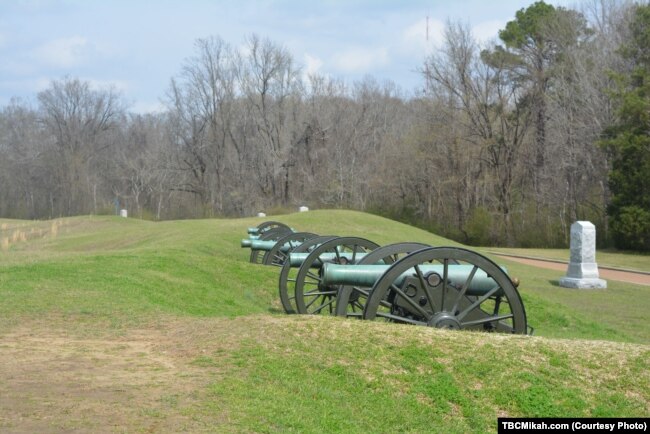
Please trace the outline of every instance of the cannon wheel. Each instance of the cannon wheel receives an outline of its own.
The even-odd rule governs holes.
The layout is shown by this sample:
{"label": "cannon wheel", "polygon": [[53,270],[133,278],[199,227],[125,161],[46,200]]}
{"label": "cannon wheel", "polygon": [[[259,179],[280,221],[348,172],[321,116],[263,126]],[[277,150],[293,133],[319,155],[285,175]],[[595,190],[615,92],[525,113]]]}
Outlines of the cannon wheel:
{"label": "cannon wheel", "polygon": [[[443,328],[456,329],[466,329],[521,334],[527,334],[527,323],[525,310],[520,295],[508,275],[491,260],[475,252],[461,248],[437,247],[417,251],[395,262],[382,276],[372,288],[363,312],[363,319],[383,318],[390,321]],[[477,270],[482,270],[497,283],[494,287],[482,295],[468,295],[467,290]],[[466,281],[462,286],[452,284],[447,278],[449,266],[452,261],[473,266]],[[443,277],[435,275],[433,280],[422,274],[419,266],[434,262],[443,263]],[[399,287],[394,283],[398,277],[409,270],[414,270],[412,279],[421,290],[412,287]]]}
{"label": "cannon wheel", "polygon": [[[275,227],[277,228],[270,229],[260,235],[260,240],[271,241],[276,241],[281,238],[293,232],[289,227]],[[264,254],[267,252],[262,250],[251,249],[249,260],[252,263],[260,264],[263,262]]]}
{"label": "cannon wheel", "polygon": [[[299,269],[291,267],[289,261],[286,261],[282,267],[279,278],[279,293],[282,306],[287,314],[293,314],[297,313],[295,301],[295,289],[296,275]],[[321,244],[337,237],[333,235],[327,236],[318,236],[307,240],[303,243],[295,248],[292,252],[299,253],[303,253],[311,251]]]}
{"label": "cannon wheel", "polygon": [[[346,285],[340,287],[337,297],[335,315],[361,318],[370,289],[356,286],[350,286]],[[413,242],[403,242],[382,246],[369,253],[357,263],[360,265],[367,264],[374,264],[381,261],[385,264],[392,264],[402,257],[420,249],[432,247],[426,244]]]}
{"label": "cannon wheel", "polygon": [[259,234],[261,235],[268,231],[273,229],[280,228],[291,229],[289,226],[283,223],[275,221],[266,221],[261,223],[257,226]]}
{"label": "cannon wheel", "polygon": [[[320,284],[321,278],[313,269],[316,264],[325,262],[319,257],[324,253],[334,253],[337,258],[344,253],[351,255],[350,262],[355,262],[355,254],[369,252],[379,247],[376,243],[363,238],[353,237],[339,237],[322,244],[312,251],[301,266],[296,277],[295,290],[295,301],[298,314],[319,314],[325,312],[332,314],[335,312],[337,297],[340,287],[324,287]],[[345,262],[338,260],[334,261],[340,264]]]}
{"label": "cannon wheel", "polygon": [[[282,266],[288,257],[288,253],[307,240],[318,236],[316,234],[305,232],[297,232],[293,233],[290,233],[279,239],[271,250],[265,253],[262,262],[265,265]],[[285,244],[289,244],[289,252],[282,251],[281,249]]]}

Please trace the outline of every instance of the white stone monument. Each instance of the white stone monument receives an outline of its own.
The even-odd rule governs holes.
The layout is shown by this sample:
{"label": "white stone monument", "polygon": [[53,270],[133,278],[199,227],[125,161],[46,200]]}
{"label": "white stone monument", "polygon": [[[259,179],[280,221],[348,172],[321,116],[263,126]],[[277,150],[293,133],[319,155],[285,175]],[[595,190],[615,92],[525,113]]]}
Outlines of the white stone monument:
{"label": "white stone monument", "polygon": [[127,218],[128,216],[128,211],[125,209],[121,209],[120,212],[120,216],[124,218]]}
{"label": "white stone monument", "polygon": [[309,208],[306,206],[300,206],[299,208],[299,212],[305,212],[309,211]]}
{"label": "white stone monument", "polygon": [[599,277],[599,273],[595,257],[596,249],[596,232],[595,227],[591,222],[585,221],[577,221],[571,225],[570,236],[570,260],[566,276],[560,279],[559,283],[561,287],[584,289],[603,289],[607,287],[607,282]]}
{"label": "white stone monument", "polygon": [[257,215],[257,217],[266,217],[266,214],[263,212],[258,212]]}

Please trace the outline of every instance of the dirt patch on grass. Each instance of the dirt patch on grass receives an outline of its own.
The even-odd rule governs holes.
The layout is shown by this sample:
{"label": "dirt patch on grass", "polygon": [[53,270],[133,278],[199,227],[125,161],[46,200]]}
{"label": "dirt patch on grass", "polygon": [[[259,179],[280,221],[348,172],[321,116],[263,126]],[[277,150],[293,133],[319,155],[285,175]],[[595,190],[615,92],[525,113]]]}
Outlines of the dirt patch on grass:
{"label": "dirt patch on grass", "polygon": [[[650,286],[650,276],[646,273],[640,273],[632,271],[620,270],[600,267],[599,272],[599,277],[603,279],[613,280],[641,285]],[[559,271],[564,271],[566,275],[567,268],[567,264],[559,262],[546,260],[523,257],[494,253],[496,255],[505,257],[510,260],[516,262],[541,268]]]}
{"label": "dirt patch on grass", "polygon": [[[85,337],[76,330],[48,327],[38,323],[21,325],[0,337],[0,432],[113,432],[117,431],[178,432],[214,430],[222,423],[227,427],[228,419],[227,414],[212,413],[209,423],[202,419],[200,407],[205,401],[206,386],[217,381],[222,373],[217,355],[221,346],[225,354],[237,345],[231,322],[227,320],[205,322],[177,320],[156,328],[139,328],[101,337]],[[210,359],[209,364],[195,362]]]}

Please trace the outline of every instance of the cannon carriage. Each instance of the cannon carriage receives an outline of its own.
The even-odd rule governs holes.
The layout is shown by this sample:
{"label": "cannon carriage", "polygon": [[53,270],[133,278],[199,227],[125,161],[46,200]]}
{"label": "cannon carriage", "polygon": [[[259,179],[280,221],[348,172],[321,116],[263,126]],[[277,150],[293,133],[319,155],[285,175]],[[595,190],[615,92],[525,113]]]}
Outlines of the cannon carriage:
{"label": "cannon carriage", "polygon": [[289,226],[283,223],[275,221],[266,221],[261,223],[255,227],[250,227],[246,230],[248,234],[254,236],[260,236],[270,231],[278,229],[283,230],[281,229],[293,231]]}
{"label": "cannon carriage", "polygon": [[266,265],[277,266],[282,266],[287,259],[290,252],[306,241],[317,236],[316,234],[305,232],[290,232],[281,234],[272,233],[267,239],[250,238],[241,240],[241,248],[251,248],[251,253],[250,262]]}
{"label": "cannon carriage", "polygon": [[[280,222],[270,221],[262,223],[256,227],[248,227],[247,232],[250,236],[246,239],[242,239],[241,246],[251,248],[249,259],[250,263],[265,264],[265,255],[268,250],[260,247],[265,245],[262,241],[273,242],[273,246],[280,239],[296,232],[287,225]],[[259,246],[256,242],[260,242]]]}
{"label": "cannon carriage", "polygon": [[290,237],[286,235],[283,241],[277,240],[272,247],[269,241],[265,246],[269,255],[272,250],[281,258],[275,265],[280,265],[279,292],[282,305],[286,313],[327,314],[440,328],[523,334],[530,332],[522,300],[517,289],[519,279],[511,279],[504,268],[498,266],[488,258],[474,251],[453,247],[433,247],[420,243],[397,243],[381,247],[372,241],[356,237],[315,236],[298,240],[293,245],[287,241]]}
{"label": "cannon carriage", "polygon": [[411,253],[389,265],[379,264],[342,266],[334,264],[326,264],[321,271],[321,285],[325,287],[346,285],[354,287],[359,293],[364,289],[368,295],[361,315],[363,319],[382,319],[387,321],[443,328],[501,332],[505,333],[526,334],[528,330],[524,306],[515,284],[506,271],[484,256],[466,249],[451,247],[429,247]]}

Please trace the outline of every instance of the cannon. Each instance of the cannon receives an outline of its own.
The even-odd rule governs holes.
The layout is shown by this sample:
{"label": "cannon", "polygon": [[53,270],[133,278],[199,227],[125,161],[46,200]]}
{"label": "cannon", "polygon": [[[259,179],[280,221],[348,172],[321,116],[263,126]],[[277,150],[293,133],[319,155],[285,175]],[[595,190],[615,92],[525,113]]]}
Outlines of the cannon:
{"label": "cannon", "polygon": [[[299,248],[292,252],[282,271],[280,282],[281,299],[288,297],[291,301],[291,310],[283,303],[288,313],[320,313],[324,308],[340,316],[358,316],[368,295],[363,289],[346,286],[340,286],[335,296],[334,290],[323,292],[318,289],[320,285],[317,270],[327,263],[343,265],[352,264],[390,264],[403,255],[422,248],[430,246],[420,243],[398,243],[376,248],[377,244],[364,239],[348,237],[344,239],[337,239],[319,249],[309,260],[309,256],[318,245],[309,249],[309,253],[304,253]],[[291,268],[296,268],[296,279],[290,279],[290,285],[287,286],[286,277]],[[305,296],[313,298],[305,302]],[[309,262],[306,266],[302,269],[305,262]],[[320,304],[315,298],[320,298]],[[318,258],[314,259],[315,254]]]}
{"label": "cannon", "polygon": [[259,236],[271,230],[284,228],[294,232],[289,226],[283,223],[275,221],[266,221],[261,223],[256,227],[249,227],[246,232],[250,235],[255,235]]}
{"label": "cannon", "polygon": [[276,241],[260,241],[259,243],[253,242],[252,249],[257,245],[258,250],[265,252],[261,264],[275,266],[282,266],[288,258],[290,253],[297,247],[306,241],[318,236],[316,234],[307,232],[293,232],[286,235]]}
{"label": "cannon", "polygon": [[[360,317],[364,319],[382,319],[387,321],[441,328],[476,330],[520,334],[527,334],[529,330],[524,307],[515,284],[505,271],[489,259],[475,252],[466,249],[449,247],[430,247],[414,251],[391,264],[358,264],[342,265],[326,263],[321,267],[314,287],[304,293],[304,287],[296,290],[296,303],[299,312],[321,313],[331,300],[324,300],[323,295],[341,291],[340,287],[349,287],[366,297]],[[318,308],[309,310],[315,303],[320,303]],[[344,302],[339,299],[339,306]]]}
{"label": "cannon", "polygon": [[[310,259],[310,266],[306,267],[308,269],[312,268],[317,269],[322,261],[336,261],[336,253],[332,251],[323,252],[322,249],[328,249],[322,245],[331,246],[330,241],[335,240],[347,240],[353,244],[358,240],[359,246],[349,245],[347,246],[341,245],[338,251],[340,258],[349,258],[351,260],[354,254],[356,261],[356,256],[366,252],[370,248],[365,246],[377,247],[377,245],[369,241],[357,238],[349,238],[341,239],[340,237],[329,235],[309,239],[292,251],[289,256],[289,260],[285,261],[280,273],[279,280],[279,293],[281,302],[285,312],[290,314],[297,313],[295,302],[295,290],[299,271],[311,253],[317,250],[324,255],[323,258],[328,255],[333,256],[328,259]],[[292,266],[291,257],[293,257],[294,261]],[[310,277],[316,274],[310,273]]]}
{"label": "cannon", "polygon": [[[335,312],[336,316],[360,317],[363,310],[369,294],[369,288],[365,288],[358,285],[340,285],[338,291]],[[412,242],[400,242],[379,247],[366,255],[357,263],[358,265],[377,264],[391,264],[403,257],[413,252],[430,246],[422,243]]]}
{"label": "cannon", "polygon": [[[279,222],[270,221],[262,223],[256,227],[250,227],[247,231],[249,235],[249,239],[243,239],[241,243],[241,247],[252,247],[253,241],[276,241],[295,231],[286,225]],[[252,263],[263,263],[266,251],[254,248],[251,249],[249,260]]]}
{"label": "cannon", "polygon": [[[298,313],[305,314],[322,313],[324,308],[339,316],[359,316],[362,310],[368,295],[367,291],[359,285],[354,286],[346,285],[324,285],[322,279],[322,272],[318,271],[318,276],[312,276],[308,279],[297,279],[295,289],[295,301]],[[349,265],[380,264],[385,266],[394,262],[400,257],[416,250],[431,246],[420,243],[413,243],[405,242],[375,248],[370,251],[357,253],[354,258],[342,254],[340,260],[330,252],[324,252],[320,254],[320,259],[324,262],[317,261],[310,265],[312,269],[319,269],[328,264],[336,264],[341,267]],[[301,264],[297,264],[292,254],[291,261],[295,262],[294,266],[301,266],[300,274],[303,270]],[[317,274],[312,270],[312,274]]]}
{"label": "cannon", "polygon": [[[319,314],[326,313],[369,320],[376,320],[441,328],[521,334],[526,334],[533,330],[527,324],[526,313],[517,288],[518,280],[509,278],[506,270],[498,266],[488,258],[467,249],[451,247],[432,247],[419,243],[398,243],[380,247],[372,241],[356,237],[317,236],[307,233],[291,233],[282,228],[268,229],[258,240],[242,240],[242,244],[263,255],[263,262],[282,267],[279,278],[279,293],[283,309],[288,313]],[[285,231],[281,237],[275,231]]]}
{"label": "cannon", "polygon": [[[376,243],[363,238],[355,237],[335,237],[302,251],[295,250],[290,255],[290,259],[284,265],[280,278],[279,287],[281,299],[286,313],[308,312],[311,306],[301,306],[297,305],[305,300],[301,296],[305,287],[316,289],[312,295],[316,295],[323,301],[318,306],[319,311],[314,313],[319,313],[323,310],[334,313],[337,293],[336,289],[319,287],[319,270],[324,263],[350,264],[358,262],[369,252],[379,247]],[[300,253],[309,253],[305,256],[301,256]]]}

